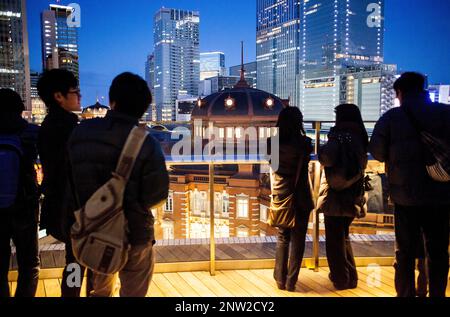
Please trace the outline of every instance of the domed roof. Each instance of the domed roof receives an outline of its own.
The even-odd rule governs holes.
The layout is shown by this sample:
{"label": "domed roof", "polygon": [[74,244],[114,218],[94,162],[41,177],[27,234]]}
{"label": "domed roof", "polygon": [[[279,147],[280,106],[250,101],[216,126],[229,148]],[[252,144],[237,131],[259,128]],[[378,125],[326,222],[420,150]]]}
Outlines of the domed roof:
{"label": "domed roof", "polygon": [[276,96],[261,90],[251,88],[247,85],[238,84],[234,88],[221,91],[208,96],[203,99],[199,99],[192,113],[192,119],[199,119],[211,121],[277,121],[279,113],[288,105],[288,101],[280,99]]}
{"label": "domed roof", "polygon": [[96,104],[89,106],[83,109],[83,113],[96,111],[101,110],[102,110],[106,111],[111,109],[107,106],[100,104],[97,100]]}

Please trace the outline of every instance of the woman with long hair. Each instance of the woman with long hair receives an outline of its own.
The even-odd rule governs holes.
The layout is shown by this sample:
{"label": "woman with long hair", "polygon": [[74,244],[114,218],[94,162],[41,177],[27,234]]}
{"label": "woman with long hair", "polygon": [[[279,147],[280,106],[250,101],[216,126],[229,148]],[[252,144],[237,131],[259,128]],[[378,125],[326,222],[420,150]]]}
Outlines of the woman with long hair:
{"label": "woman with long hair", "polygon": [[305,241],[310,214],[314,207],[308,173],[308,168],[311,154],[313,149],[311,139],[307,138],[303,125],[303,115],[297,107],[287,107],[280,113],[277,125],[279,136],[279,167],[277,171],[272,171],[271,176],[272,198],[271,208],[284,203],[288,200],[292,200],[290,204],[295,213],[295,226],[291,228],[279,228],[278,240],[276,250],[276,262],[274,275],[278,288],[282,290],[295,291],[296,286],[305,248]]}
{"label": "woman with long hair", "polygon": [[318,211],[324,213],[326,234],[326,250],[330,273],[329,277],[337,290],[357,288],[358,277],[349,236],[351,225],[355,218],[364,218],[367,212],[367,196],[365,192],[365,171],[368,161],[368,145],[369,141],[359,108],[353,104],[342,104],[336,108],[336,126],[330,130],[327,144],[322,147],[319,152],[319,160],[325,170],[324,177],[322,177],[318,202]]}

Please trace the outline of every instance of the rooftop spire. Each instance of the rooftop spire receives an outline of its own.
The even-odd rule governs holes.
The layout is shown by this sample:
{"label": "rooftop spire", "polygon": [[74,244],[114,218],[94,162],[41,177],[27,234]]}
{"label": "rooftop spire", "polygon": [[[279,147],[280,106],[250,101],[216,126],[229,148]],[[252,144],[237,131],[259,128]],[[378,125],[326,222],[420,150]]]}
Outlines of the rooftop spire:
{"label": "rooftop spire", "polygon": [[245,78],[244,59],[244,43],[245,42],[241,41],[241,62],[240,79],[238,83],[237,83],[235,87],[238,88],[250,88],[250,87],[246,81]]}

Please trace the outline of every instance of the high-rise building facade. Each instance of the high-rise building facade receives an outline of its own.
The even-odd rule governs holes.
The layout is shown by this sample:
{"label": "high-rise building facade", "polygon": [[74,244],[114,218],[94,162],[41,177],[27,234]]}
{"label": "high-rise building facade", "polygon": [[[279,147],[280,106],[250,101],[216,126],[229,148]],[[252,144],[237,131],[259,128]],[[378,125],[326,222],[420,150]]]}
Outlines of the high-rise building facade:
{"label": "high-rise building facade", "polygon": [[0,45],[1,49],[0,60],[0,87],[12,89],[19,93],[26,106],[27,112],[31,111],[30,84],[29,52],[27,26],[26,9],[26,0],[8,0],[6,1],[0,1]]}
{"label": "high-rise building facade", "polygon": [[176,121],[176,100],[178,95],[184,95],[188,94],[194,96],[198,94],[200,71],[199,32],[200,17],[199,12],[174,9],[161,8],[154,16],[155,64],[155,97],[157,116],[158,121]]}
{"label": "high-rise building facade", "polygon": [[[244,66],[245,74],[245,78],[252,88],[257,88],[257,62],[251,62],[249,63],[245,63]],[[243,66],[239,65],[234,66],[230,67],[229,71],[229,75],[231,76],[235,76],[240,77],[241,67]],[[249,80],[253,82],[253,84],[250,84]]]}
{"label": "high-rise building facade", "polygon": [[206,52],[204,53],[200,53],[200,80],[202,80],[213,77],[218,76],[227,76],[227,70],[225,66],[225,54],[222,52]]}
{"label": "high-rise building facade", "polygon": [[295,81],[299,72],[300,44],[300,26],[301,0],[257,0],[257,88],[274,94],[281,98],[286,99],[290,97],[294,97],[296,89]]}
{"label": "high-rise building facade", "polygon": [[308,0],[301,3],[301,38],[302,46],[300,60],[301,70],[306,78],[315,76],[307,73],[325,70],[336,69],[347,67],[360,67],[383,63],[384,33],[384,0]]}
{"label": "high-rise building facade", "polygon": [[43,68],[48,70],[58,68],[69,70],[79,79],[79,55],[78,32],[78,28],[69,24],[68,19],[73,11],[73,7],[51,4],[48,10],[42,11],[41,18],[42,55],[43,61]]}
{"label": "high-rise building facade", "polygon": [[428,90],[429,92],[430,98],[433,102],[437,102],[450,105],[450,85],[430,85]]}
{"label": "high-rise building facade", "polygon": [[[383,63],[384,31],[384,0],[311,0],[302,2],[301,11],[301,37],[300,72],[297,82],[298,88],[296,96],[296,103],[304,113],[307,120],[334,120],[334,107],[347,99],[354,91],[353,83],[347,83],[350,78],[364,78],[370,68]],[[381,102],[382,98],[381,90],[382,80],[372,86],[372,98],[357,98],[353,101],[360,106],[365,120],[377,120],[382,112],[383,105],[375,102]],[[365,89],[369,87],[365,78],[360,88]],[[378,78],[384,78],[381,73],[374,76]],[[321,90],[326,90],[321,97],[318,94]],[[311,95],[318,95],[315,99],[311,99]],[[362,91],[355,90],[361,97]],[[380,66],[380,71],[388,66]],[[353,73],[347,77],[347,73]],[[358,71],[363,72],[358,75]]]}
{"label": "high-rise building facade", "polygon": [[155,88],[154,90],[155,82],[155,61],[154,54],[149,54],[146,61],[145,66],[145,79],[151,92],[152,96],[152,101],[151,105],[148,110],[145,114],[143,119],[146,121],[156,121],[156,110],[155,105],[156,107],[155,98]]}

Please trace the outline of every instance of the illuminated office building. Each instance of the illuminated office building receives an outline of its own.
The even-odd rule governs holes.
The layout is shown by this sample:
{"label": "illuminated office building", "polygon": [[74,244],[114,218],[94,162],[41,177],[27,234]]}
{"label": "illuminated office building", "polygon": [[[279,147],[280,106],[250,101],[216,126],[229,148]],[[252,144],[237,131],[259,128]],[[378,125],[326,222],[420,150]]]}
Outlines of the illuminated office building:
{"label": "illuminated office building", "polygon": [[48,70],[58,68],[65,69],[72,72],[79,79],[79,56],[78,33],[78,28],[68,24],[68,19],[73,10],[73,7],[51,4],[48,10],[42,11],[41,18],[41,27],[43,68]]}
{"label": "illuminated office building", "polygon": [[208,78],[219,76],[227,76],[227,70],[225,67],[225,54],[221,52],[206,52],[204,53],[200,53],[200,80],[204,80]]}
{"label": "illuminated office building", "polygon": [[257,0],[257,88],[274,94],[281,98],[285,99],[295,96],[296,88],[295,82],[299,71],[300,50],[301,4],[301,0]]}
{"label": "illuminated office building", "polygon": [[0,87],[12,89],[20,95],[26,106],[27,112],[31,112],[30,83],[29,52],[27,27],[26,8],[26,4],[25,0],[9,0],[0,2],[0,45],[1,49],[0,62]]}
{"label": "illuminated office building", "polygon": [[200,72],[199,31],[200,17],[198,12],[175,9],[162,8],[155,14],[154,21],[154,37],[155,45],[154,49],[155,61],[155,98],[158,121],[176,121],[176,100],[179,95],[197,95],[199,86]]}

